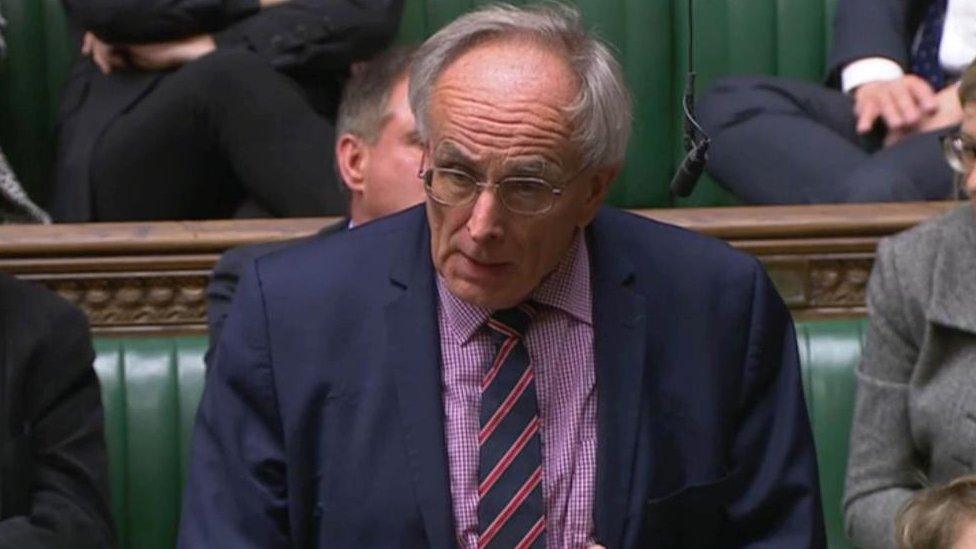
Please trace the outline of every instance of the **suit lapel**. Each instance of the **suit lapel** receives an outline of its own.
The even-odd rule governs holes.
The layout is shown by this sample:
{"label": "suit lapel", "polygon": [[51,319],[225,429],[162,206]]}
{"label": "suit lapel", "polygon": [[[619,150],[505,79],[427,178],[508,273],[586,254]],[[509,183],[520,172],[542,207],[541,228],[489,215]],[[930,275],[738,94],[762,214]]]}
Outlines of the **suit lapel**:
{"label": "suit lapel", "polygon": [[399,409],[404,431],[408,461],[423,520],[431,548],[451,547],[455,546],[453,517],[448,479],[448,465],[444,433],[440,346],[436,310],[437,299],[429,248],[429,236],[425,216],[418,214],[417,241],[406,246],[391,273],[391,281],[398,295],[386,306],[387,365],[394,374]]}
{"label": "suit lapel", "polygon": [[972,297],[976,292],[976,279],[973,275],[976,271],[976,220],[973,216],[973,208],[968,204],[950,213],[953,218],[942,230],[940,245],[932,275],[932,294],[926,310],[926,316],[929,321],[976,334],[976,310],[972,306]]}
{"label": "suit lapel", "polygon": [[633,290],[635,271],[626,257],[603,232],[604,224],[599,216],[588,231],[588,249],[590,253],[592,274],[595,360],[598,397],[598,440],[596,494],[594,504],[594,516],[597,539],[607,547],[620,547],[630,499],[644,374],[646,335],[646,320],[644,312],[644,297]]}

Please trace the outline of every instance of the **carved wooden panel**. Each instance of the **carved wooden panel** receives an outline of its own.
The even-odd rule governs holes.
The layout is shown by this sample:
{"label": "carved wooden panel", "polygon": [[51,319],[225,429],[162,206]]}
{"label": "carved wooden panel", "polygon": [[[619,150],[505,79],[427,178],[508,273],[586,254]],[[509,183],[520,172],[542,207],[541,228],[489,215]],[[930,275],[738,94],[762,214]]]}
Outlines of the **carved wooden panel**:
{"label": "carved wooden panel", "polygon": [[[41,282],[86,310],[96,332],[206,331],[206,287],[210,270],[222,251],[232,246],[304,236],[312,233],[336,219],[276,220],[92,224],[41,226],[0,226],[0,271]],[[668,222],[720,238],[763,261],[773,282],[796,317],[806,318],[864,315],[865,292],[878,240],[959,205],[950,203],[761,207],[643,210],[637,214]]]}
{"label": "carved wooden panel", "polygon": [[133,331],[150,331],[160,329],[179,329],[193,331],[205,330],[206,318],[206,288],[209,278],[209,272],[178,272],[150,273],[91,273],[79,275],[26,275],[25,278],[44,284],[84,310],[87,314],[93,328],[100,332]]}

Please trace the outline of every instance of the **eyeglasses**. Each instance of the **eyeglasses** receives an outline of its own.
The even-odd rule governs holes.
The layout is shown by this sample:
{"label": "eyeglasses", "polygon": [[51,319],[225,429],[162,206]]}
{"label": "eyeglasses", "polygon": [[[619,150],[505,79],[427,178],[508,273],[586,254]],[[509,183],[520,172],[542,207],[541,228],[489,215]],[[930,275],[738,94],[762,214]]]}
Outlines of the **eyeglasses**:
{"label": "eyeglasses", "polygon": [[[494,183],[478,181],[475,177],[463,170],[435,166],[426,170],[422,168],[418,176],[423,179],[426,192],[431,199],[440,204],[447,206],[460,206],[469,204],[485,189],[494,188],[502,204],[511,212],[528,216],[543,215],[552,209],[558,197],[563,194],[563,189],[541,178],[524,176],[510,176]],[[570,181],[580,174],[582,170],[567,180]]]}
{"label": "eyeglasses", "polygon": [[976,141],[958,131],[948,134],[940,136],[940,140],[943,148],[944,157],[951,168],[959,175],[966,175],[970,173],[976,164]]}

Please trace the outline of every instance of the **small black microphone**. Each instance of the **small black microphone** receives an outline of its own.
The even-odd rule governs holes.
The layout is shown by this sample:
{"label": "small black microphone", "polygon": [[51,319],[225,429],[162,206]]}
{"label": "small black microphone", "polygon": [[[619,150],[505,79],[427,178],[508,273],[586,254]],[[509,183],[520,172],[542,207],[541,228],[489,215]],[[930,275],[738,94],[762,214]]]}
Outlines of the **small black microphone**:
{"label": "small black microphone", "polygon": [[680,197],[686,197],[690,195],[704,170],[706,162],[706,156],[709,144],[708,138],[696,143],[692,143],[688,152],[684,159],[679,166],[672,179],[670,185],[670,189],[673,194]]}
{"label": "small black microphone", "polygon": [[684,146],[687,153],[671,180],[670,189],[672,196],[685,197],[689,196],[692,192],[705,167],[710,140],[695,118],[694,111],[694,100],[695,78],[693,52],[693,0],[688,0],[688,59],[689,69],[687,73],[682,103],[683,111]]}

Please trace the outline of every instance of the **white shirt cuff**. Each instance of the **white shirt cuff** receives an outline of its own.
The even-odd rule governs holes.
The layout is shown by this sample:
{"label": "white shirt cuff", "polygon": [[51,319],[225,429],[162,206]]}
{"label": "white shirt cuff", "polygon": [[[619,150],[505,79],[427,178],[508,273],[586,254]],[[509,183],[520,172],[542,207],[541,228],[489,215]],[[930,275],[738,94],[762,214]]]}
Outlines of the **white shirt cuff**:
{"label": "white shirt cuff", "polygon": [[878,81],[888,81],[895,80],[903,76],[904,72],[899,64],[889,59],[881,57],[870,57],[857,60],[846,65],[841,72],[841,79],[842,89],[845,93],[849,93],[862,84]]}

